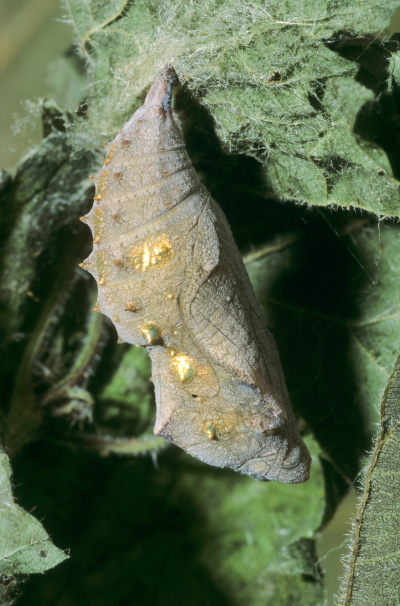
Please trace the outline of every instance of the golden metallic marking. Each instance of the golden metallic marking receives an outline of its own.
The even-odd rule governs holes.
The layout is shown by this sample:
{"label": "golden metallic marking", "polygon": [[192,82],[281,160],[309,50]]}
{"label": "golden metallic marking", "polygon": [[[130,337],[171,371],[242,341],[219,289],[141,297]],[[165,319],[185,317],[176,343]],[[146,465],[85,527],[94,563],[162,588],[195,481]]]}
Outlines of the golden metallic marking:
{"label": "golden metallic marking", "polygon": [[80,221],[86,224],[88,222],[88,218],[86,216],[82,216],[81,218],[80,216]]}
{"label": "golden metallic marking", "polygon": [[102,276],[98,281],[98,285],[103,286],[105,282],[104,278]]}
{"label": "golden metallic marking", "polygon": [[93,241],[93,243],[98,243],[100,242],[100,238],[97,236]]}
{"label": "golden metallic marking", "polygon": [[96,304],[93,308],[92,310],[95,312],[98,312],[99,310],[99,306]]}
{"label": "golden metallic marking", "polygon": [[178,379],[182,383],[186,383],[192,379],[195,375],[193,360],[191,357],[186,354],[179,354],[172,357],[170,364],[172,370]]}
{"label": "golden metallic marking", "polygon": [[147,342],[150,345],[157,341],[161,335],[161,329],[152,322],[149,322],[138,327],[140,332]]}
{"label": "golden metallic marking", "polygon": [[103,161],[103,165],[108,165],[110,162],[110,160],[105,159],[107,160]]}
{"label": "golden metallic marking", "polygon": [[130,145],[130,141],[126,139],[121,139],[121,147],[128,147]]}
{"label": "golden metallic marking", "polygon": [[120,267],[124,265],[124,261],[121,259],[115,259],[113,263],[117,266]]}
{"label": "golden metallic marking", "polygon": [[92,225],[93,233],[95,237],[101,237],[103,229],[105,224],[104,217],[104,211],[102,207],[98,207],[94,209],[93,214],[93,221]]}
{"label": "golden metallic marking", "polygon": [[113,323],[114,322],[118,322],[119,321],[119,317],[116,315],[115,314],[112,318]]}
{"label": "golden metallic marking", "polygon": [[138,310],[138,306],[133,302],[127,302],[125,305],[125,311],[134,312],[135,312]]}
{"label": "golden metallic marking", "polygon": [[144,272],[151,269],[158,267],[167,263],[171,260],[173,253],[172,247],[169,241],[165,236],[162,236],[152,243],[144,243],[142,246],[134,248],[131,252],[129,256],[133,265],[134,269]]}
{"label": "golden metallic marking", "polygon": [[89,265],[86,261],[83,262],[78,264],[79,266],[80,267],[84,269],[88,269]]}
{"label": "golden metallic marking", "polygon": [[103,198],[102,197],[101,195],[97,195],[92,199],[95,201],[99,201]]}
{"label": "golden metallic marking", "polygon": [[217,429],[213,426],[212,425],[208,425],[206,428],[206,432],[209,439],[211,440],[216,438],[217,436]]}
{"label": "golden metallic marking", "polygon": [[88,178],[93,181],[95,181],[96,177],[96,175],[94,174],[90,174],[92,175],[88,175]]}
{"label": "golden metallic marking", "polygon": [[166,295],[169,300],[173,300],[174,298],[174,294],[170,292],[168,293],[166,294],[168,295]]}

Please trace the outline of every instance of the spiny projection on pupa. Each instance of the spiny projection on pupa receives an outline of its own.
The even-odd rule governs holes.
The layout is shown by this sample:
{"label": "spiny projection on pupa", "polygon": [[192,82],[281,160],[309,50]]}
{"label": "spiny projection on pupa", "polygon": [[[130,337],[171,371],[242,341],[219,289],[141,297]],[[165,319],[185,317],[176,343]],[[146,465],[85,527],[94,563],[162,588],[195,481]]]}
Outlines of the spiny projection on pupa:
{"label": "spiny projection on pupa", "polygon": [[226,218],[199,179],[186,150],[183,134],[171,105],[171,89],[178,80],[173,69],[167,66],[154,82],[145,101],[110,144],[103,168],[93,178],[97,188],[93,208],[83,220],[89,224],[93,235],[93,252],[82,265],[96,278],[98,285],[98,309],[112,319],[121,341],[145,347],[150,354],[157,409],[154,432],[210,465],[230,468],[259,480],[275,480],[292,483],[305,481],[309,477],[310,456],[298,432],[274,340],[266,325]]}

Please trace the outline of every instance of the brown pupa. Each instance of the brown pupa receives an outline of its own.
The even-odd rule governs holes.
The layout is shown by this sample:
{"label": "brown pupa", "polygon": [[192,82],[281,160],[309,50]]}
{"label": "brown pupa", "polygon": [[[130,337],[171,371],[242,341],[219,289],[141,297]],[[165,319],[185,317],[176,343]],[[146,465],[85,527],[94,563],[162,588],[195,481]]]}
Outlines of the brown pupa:
{"label": "brown pupa", "polygon": [[214,466],[231,468],[259,480],[276,480],[284,482],[303,482],[309,477],[310,456],[297,430],[275,344],[264,320],[225,216],[200,181],[187,153],[182,132],[171,106],[171,89],[176,77],[172,68],[165,68],[152,86],[143,106],[135,113],[108,147],[107,157],[99,174],[92,177],[96,184],[95,205],[83,220],[89,224],[93,234],[93,252],[82,266],[93,274],[98,283],[98,309],[112,319],[117,329],[120,341],[146,347],[152,359],[152,378],[155,387],[157,414],[154,432],[177,445],[192,455]]}

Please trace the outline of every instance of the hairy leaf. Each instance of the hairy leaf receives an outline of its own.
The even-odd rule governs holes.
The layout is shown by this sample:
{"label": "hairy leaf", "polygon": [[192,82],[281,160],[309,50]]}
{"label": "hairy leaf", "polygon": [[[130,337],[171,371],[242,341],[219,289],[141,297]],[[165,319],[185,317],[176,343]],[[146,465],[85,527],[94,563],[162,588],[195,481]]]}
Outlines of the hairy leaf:
{"label": "hairy leaf", "polygon": [[365,485],[354,525],[346,586],[343,591],[343,606],[361,606],[367,603],[372,606],[379,606],[383,604],[398,605],[399,593],[399,572],[400,557],[398,545],[400,506],[400,425],[399,421],[400,403],[400,358],[399,358],[387,383],[381,406],[381,427],[370,462],[365,475]]}
{"label": "hairy leaf", "polygon": [[316,205],[334,204],[346,207],[358,207],[383,215],[398,216],[400,211],[399,158],[384,136],[397,126],[397,103],[390,76],[397,77],[390,63],[399,45],[385,33],[397,4],[394,0],[383,3],[313,1],[264,1],[213,0],[189,3],[181,0],[125,2],[118,0],[104,7],[94,0],[85,3],[70,0],[69,5],[80,48],[92,61],[94,84],[90,114],[90,124],[85,135],[80,126],[76,133],[80,145],[90,146],[112,138],[142,99],[145,91],[163,65],[173,64],[182,82],[186,81],[188,94],[199,100],[212,116],[219,141],[229,153],[244,153],[261,161],[266,169],[264,190],[279,196]]}
{"label": "hairy leaf", "polygon": [[26,574],[43,572],[55,566],[67,558],[65,553],[53,545],[41,523],[15,503],[12,495],[11,482],[11,471],[7,455],[0,452],[0,575],[7,575]]}

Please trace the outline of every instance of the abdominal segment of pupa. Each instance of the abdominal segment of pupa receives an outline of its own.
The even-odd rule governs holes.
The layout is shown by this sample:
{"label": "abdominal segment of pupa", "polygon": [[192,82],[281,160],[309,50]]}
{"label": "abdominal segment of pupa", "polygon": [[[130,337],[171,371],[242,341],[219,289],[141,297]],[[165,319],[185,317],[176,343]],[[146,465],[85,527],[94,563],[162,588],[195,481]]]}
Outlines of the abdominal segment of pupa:
{"label": "abdominal segment of pupa", "polygon": [[82,265],[98,282],[98,309],[111,318],[117,329],[120,341],[146,347],[151,357],[157,409],[154,433],[165,438],[199,459],[213,466],[230,468],[259,480],[274,480],[292,483],[305,481],[309,477],[310,456],[298,432],[274,340],[266,325],[226,218],[199,179],[186,150],[183,134],[171,106],[171,89],[177,78],[172,68],[165,68],[152,86],[145,101],[110,144],[103,168],[92,178],[97,186],[93,208],[83,220],[88,223],[93,235],[93,252]]}

